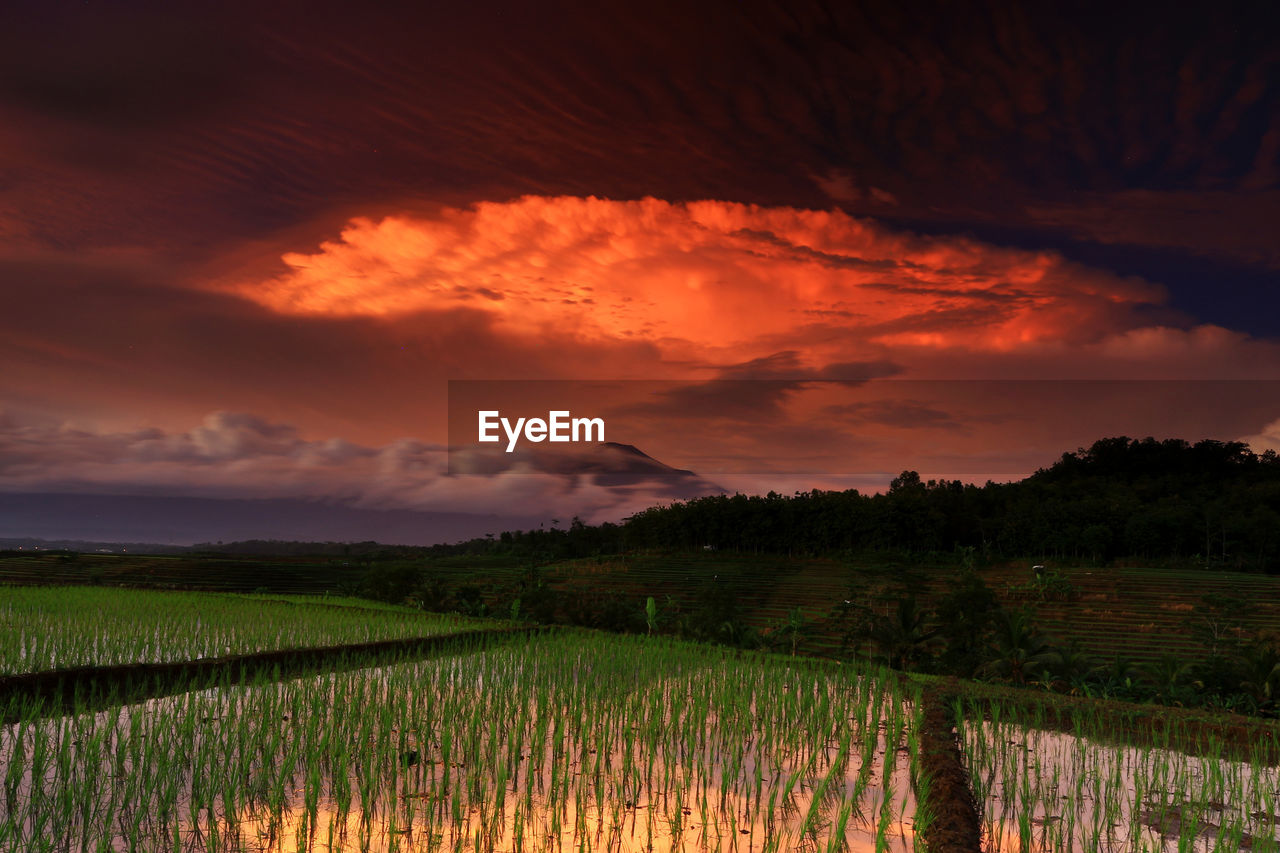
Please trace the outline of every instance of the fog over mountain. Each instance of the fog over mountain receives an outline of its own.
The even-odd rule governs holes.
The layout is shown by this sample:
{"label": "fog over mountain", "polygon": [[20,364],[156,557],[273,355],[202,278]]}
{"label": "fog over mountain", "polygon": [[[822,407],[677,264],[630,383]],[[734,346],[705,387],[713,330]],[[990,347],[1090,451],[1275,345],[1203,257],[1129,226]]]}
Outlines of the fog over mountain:
{"label": "fog over mountain", "polygon": [[[530,502],[527,512],[455,512],[397,507],[363,506],[352,500],[284,498],[243,499],[187,496],[170,486],[170,494],[0,493],[0,537],[103,542],[140,542],[175,545],[256,539],[303,541],[376,541],[389,544],[424,545],[454,542],[515,529],[531,529],[570,521],[549,504]],[[497,455],[484,461],[489,467],[462,477],[481,478],[518,470],[535,479],[552,475],[620,491],[635,490],[642,503],[689,498],[723,491],[689,471],[671,468],[629,445],[607,443],[574,453]]]}

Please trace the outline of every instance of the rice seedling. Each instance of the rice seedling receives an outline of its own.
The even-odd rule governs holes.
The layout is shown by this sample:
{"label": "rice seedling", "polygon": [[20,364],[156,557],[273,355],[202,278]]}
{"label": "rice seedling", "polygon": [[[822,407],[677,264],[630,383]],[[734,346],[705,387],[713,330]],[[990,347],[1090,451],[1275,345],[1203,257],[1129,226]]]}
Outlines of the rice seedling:
{"label": "rice seedling", "polygon": [[964,753],[984,815],[987,850],[1096,851],[1122,849],[1139,851],[1280,851],[1274,793],[1280,785],[1280,770],[1257,755],[1250,761],[1225,759],[1222,742],[1207,737],[1195,755],[1162,746],[1117,746],[1097,722],[1080,713],[1073,734],[1060,733],[1006,721],[1009,714],[997,704],[985,720],[975,707],[961,728]]}
{"label": "rice seedling", "polygon": [[297,602],[272,598],[189,592],[109,589],[90,587],[0,587],[0,675],[83,666],[170,662],[278,649],[334,645],[425,636],[498,623],[375,605],[365,608],[343,599],[297,597]]}
{"label": "rice seedling", "polygon": [[216,687],[111,710],[44,718],[35,704],[9,711],[16,722],[0,730],[4,793],[0,807],[0,850],[488,850],[627,851],[682,849],[712,851],[914,849],[908,756],[900,749],[913,739],[918,716],[878,670],[782,657],[736,654],[664,640],[565,633],[522,644],[496,644],[475,653],[276,682]]}

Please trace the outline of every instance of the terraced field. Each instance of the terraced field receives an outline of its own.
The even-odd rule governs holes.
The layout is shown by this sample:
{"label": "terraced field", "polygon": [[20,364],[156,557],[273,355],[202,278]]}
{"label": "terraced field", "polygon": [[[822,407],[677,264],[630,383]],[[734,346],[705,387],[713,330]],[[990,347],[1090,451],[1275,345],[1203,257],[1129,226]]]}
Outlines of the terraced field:
{"label": "terraced field", "polygon": [[[900,596],[914,593],[923,609],[933,609],[955,581],[957,567],[879,566],[869,562],[853,566],[830,560],[690,554],[686,555],[642,555],[621,560],[562,564],[550,576],[565,589],[604,586],[634,597],[654,596],[661,602],[669,595],[673,604],[687,612],[707,578],[717,578],[734,585],[750,625],[761,630],[786,619],[792,609],[800,607],[812,629],[805,649],[816,654],[832,653],[839,645],[838,629],[831,617],[833,610],[847,598],[886,614]],[[985,568],[979,574],[1005,607],[1029,607],[1037,625],[1062,644],[1074,642],[1090,653],[1107,659],[1119,654],[1136,662],[1155,661],[1168,653],[1192,660],[1204,656],[1204,649],[1188,626],[1202,612],[1203,597],[1215,594],[1239,597],[1249,603],[1251,610],[1240,618],[1248,631],[1280,631],[1280,577],[1241,573],[1141,568],[1067,568],[1060,570],[1078,593],[1069,601],[1043,601],[1027,590],[1033,576],[1029,565]]]}
{"label": "terraced field", "polygon": [[1172,654],[1184,659],[1202,658],[1204,649],[1188,626],[1203,612],[1202,599],[1211,594],[1238,597],[1249,604],[1250,610],[1239,616],[1246,629],[1254,631],[1280,630],[1280,578],[1259,575],[1134,568],[1068,569],[1063,572],[1079,592],[1079,598],[1071,602],[1032,603],[1039,624],[1060,638],[1076,641],[1089,652],[1104,656],[1122,654],[1139,661],[1158,659],[1161,655]]}

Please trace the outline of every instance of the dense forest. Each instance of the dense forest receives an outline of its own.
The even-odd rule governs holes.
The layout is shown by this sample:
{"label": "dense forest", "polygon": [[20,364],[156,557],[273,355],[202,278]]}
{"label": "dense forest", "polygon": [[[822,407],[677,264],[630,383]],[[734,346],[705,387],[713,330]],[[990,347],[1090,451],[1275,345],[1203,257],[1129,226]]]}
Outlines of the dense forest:
{"label": "dense forest", "polygon": [[619,524],[585,525],[575,519],[567,528],[504,532],[500,536],[429,549],[437,553],[517,553],[554,558],[616,553],[633,549],[705,549],[798,555],[818,555],[881,550],[922,554],[972,549],[985,560],[1032,556],[1099,563],[1126,558],[1169,560],[1243,570],[1280,572],[1280,459],[1272,449],[1258,455],[1242,442],[1163,440],[1114,437],[1063,455],[1055,464],[1019,482],[976,485],[953,481],[923,481],[915,471],[904,471],[884,494],[864,495],[855,490],[798,492],[792,495],[716,495],[650,508]]}

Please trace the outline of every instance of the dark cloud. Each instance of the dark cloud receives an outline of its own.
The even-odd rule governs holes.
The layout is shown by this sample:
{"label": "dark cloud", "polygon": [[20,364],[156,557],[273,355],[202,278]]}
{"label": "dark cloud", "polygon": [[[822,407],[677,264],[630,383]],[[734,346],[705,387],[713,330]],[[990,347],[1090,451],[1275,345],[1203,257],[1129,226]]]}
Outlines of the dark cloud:
{"label": "dark cloud", "polygon": [[4,49],[0,56],[0,98],[38,114],[77,123],[83,130],[128,129],[169,126],[194,118],[203,121],[222,107],[253,96],[253,81],[263,71],[263,57],[236,48],[236,34],[229,18],[196,15],[169,4],[118,6],[88,4],[76,7],[21,2],[9,4]]}
{"label": "dark cloud", "polygon": [[[896,4],[657,3],[592,6],[554,1],[531,7],[426,6],[389,12],[324,9],[311,4],[222,4],[195,12],[177,6],[11,4],[0,29],[0,108],[24,163],[5,182],[10,216],[24,212],[35,239],[109,242],[138,236],[145,221],[161,239],[212,241],[308,221],[334,208],[466,201],[531,193],[732,200],[845,208],[951,227],[1024,218],[1023,209],[1083,191],[1145,190],[1176,203],[1185,191],[1253,192],[1276,189],[1280,133],[1277,52],[1262,5],[1165,7],[1157,17],[1134,11],[976,3],[918,12]],[[101,214],[108,209],[129,211],[123,222]],[[1266,251],[1262,234],[1242,251]]]}
{"label": "dark cloud", "polygon": [[[1203,256],[1280,270],[1280,244],[1261,238],[1269,223],[1280,222],[1280,191],[1237,192],[1221,190],[1156,191],[1137,189],[1095,194],[1079,193],[1050,204],[1028,206],[1028,213],[1034,221],[1061,228],[1081,238],[1102,243],[1179,250]],[[1280,162],[1280,150],[1271,157]]]}
{"label": "dark cloud", "polygon": [[913,400],[879,400],[849,403],[824,407],[823,413],[832,419],[851,424],[868,423],[908,429],[940,429],[955,430],[963,428],[949,413],[933,406]]}
{"label": "dark cloud", "polygon": [[653,393],[649,401],[617,406],[610,410],[609,415],[620,418],[639,418],[659,422],[735,422],[747,427],[786,419],[786,402],[805,386],[803,382],[790,380],[746,379],[741,380],[714,380],[706,382],[673,383]]}
{"label": "dark cloud", "polygon": [[776,427],[790,418],[786,406],[795,396],[816,382],[835,383],[854,386],[879,378],[895,375],[902,368],[887,360],[836,363],[809,367],[800,351],[788,350],[737,364],[715,366],[720,378],[703,382],[675,382],[656,385],[647,401],[616,406],[610,411],[619,416],[661,420],[717,422],[738,422],[743,430],[755,431]]}
{"label": "dark cloud", "polygon": [[891,376],[901,372],[901,367],[887,360],[834,363],[815,367],[807,364],[803,353],[796,350],[787,350],[737,364],[717,366],[721,380],[765,380],[777,382],[795,382],[829,380],[855,382]]}

